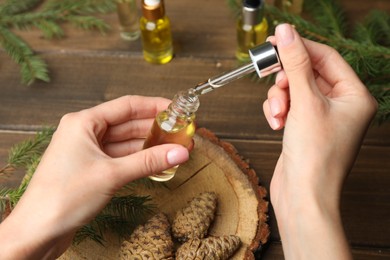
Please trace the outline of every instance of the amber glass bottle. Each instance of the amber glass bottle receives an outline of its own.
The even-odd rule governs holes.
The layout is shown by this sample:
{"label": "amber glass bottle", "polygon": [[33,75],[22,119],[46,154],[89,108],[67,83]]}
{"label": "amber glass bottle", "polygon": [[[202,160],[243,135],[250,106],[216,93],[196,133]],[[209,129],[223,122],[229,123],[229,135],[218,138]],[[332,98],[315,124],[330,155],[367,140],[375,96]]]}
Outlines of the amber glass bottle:
{"label": "amber glass bottle", "polygon": [[165,14],[164,4],[162,0],[142,0],[142,11],[143,15],[140,20],[140,27],[142,39],[143,51],[144,59],[150,63],[163,64],[168,63],[173,57],[172,35],[171,34],[170,22],[168,18]]}
{"label": "amber glass bottle", "polygon": [[[148,137],[146,139],[144,145],[144,149],[152,146],[169,143],[175,143],[180,144],[188,148],[192,145],[192,139],[195,133],[196,128],[195,121],[195,113],[199,106],[199,99],[194,90],[190,89],[191,90],[180,92],[175,95],[174,99],[167,109],[159,113],[156,117]],[[178,166],[174,167],[150,177],[152,180],[159,181],[167,181],[174,177]]]}
{"label": "amber glass bottle", "polygon": [[248,50],[266,41],[265,40],[268,35],[268,23],[264,15],[264,9],[262,0],[243,0],[242,14],[241,18],[237,21],[237,41],[238,45],[236,53],[236,57],[241,61],[245,62],[250,61]]}

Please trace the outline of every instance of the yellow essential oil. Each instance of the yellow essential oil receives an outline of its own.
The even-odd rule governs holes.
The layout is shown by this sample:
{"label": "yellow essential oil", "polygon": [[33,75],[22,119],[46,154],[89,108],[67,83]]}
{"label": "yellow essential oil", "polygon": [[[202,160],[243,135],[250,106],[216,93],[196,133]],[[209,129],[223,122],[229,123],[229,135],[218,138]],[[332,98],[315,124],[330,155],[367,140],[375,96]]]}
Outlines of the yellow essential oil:
{"label": "yellow essential oil", "polygon": [[139,38],[140,34],[139,21],[139,16],[137,6],[135,0],[116,0],[117,7],[117,11],[120,27],[120,35],[124,40],[133,41]]}
{"label": "yellow essential oil", "polygon": [[[173,143],[180,144],[189,149],[192,144],[192,139],[196,131],[195,114],[199,106],[199,100],[193,89],[192,90],[177,93],[172,102],[167,109],[159,113],[156,117],[150,132],[144,143],[144,149],[157,145],[169,143]],[[178,166],[176,166],[149,177],[151,179],[157,181],[167,181],[174,177]]]}
{"label": "yellow essential oil", "polygon": [[140,20],[140,27],[142,39],[143,51],[144,59],[148,62],[158,64],[164,64],[169,62],[173,57],[172,35],[171,33],[170,22],[168,18],[165,14],[164,6],[162,0],[143,0],[142,9],[143,15]]}
{"label": "yellow essential oil", "polygon": [[263,2],[260,0],[244,0],[243,4],[242,15],[241,19],[238,20],[237,25],[237,43],[238,45],[236,53],[236,57],[241,61],[246,62],[250,60],[248,51],[258,45],[264,42],[268,35],[268,23],[266,19],[263,14]]}

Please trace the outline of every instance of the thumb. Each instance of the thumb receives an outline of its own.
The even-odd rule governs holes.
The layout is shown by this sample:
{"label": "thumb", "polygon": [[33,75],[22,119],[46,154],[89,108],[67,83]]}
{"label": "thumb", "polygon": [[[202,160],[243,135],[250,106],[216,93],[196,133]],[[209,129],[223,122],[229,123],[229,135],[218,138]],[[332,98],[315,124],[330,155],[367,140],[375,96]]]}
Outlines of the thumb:
{"label": "thumb", "polygon": [[189,159],[189,151],[184,146],[176,144],[165,144],[151,147],[121,158],[114,158],[114,165],[115,173],[119,185],[122,186],[134,180],[152,175],[153,174],[183,163]]}
{"label": "thumb", "polygon": [[302,95],[310,94],[315,84],[315,79],[309,54],[301,38],[293,26],[286,24],[276,26],[275,33],[276,42],[281,61],[289,83],[290,89],[291,101],[298,100],[302,100]]}

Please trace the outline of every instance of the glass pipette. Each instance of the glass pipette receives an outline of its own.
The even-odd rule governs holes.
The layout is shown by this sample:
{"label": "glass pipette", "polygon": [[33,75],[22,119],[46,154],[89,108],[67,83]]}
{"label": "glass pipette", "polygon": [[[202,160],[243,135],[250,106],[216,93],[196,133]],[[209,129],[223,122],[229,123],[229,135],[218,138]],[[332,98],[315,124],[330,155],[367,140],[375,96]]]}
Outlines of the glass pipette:
{"label": "glass pipette", "polygon": [[249,50],[250,57],[252,62],[242,66],[235,69],[210,78],[204,82],[197,85],[193,90],[196,95],[202,95],[207,93],[215,89],[223,86],[233,81],[243,77],[255,71],[256,71],[259,77],[261,78],[278,71],[282,69],[282,66],[276,49],[270,42],[266,42]]}

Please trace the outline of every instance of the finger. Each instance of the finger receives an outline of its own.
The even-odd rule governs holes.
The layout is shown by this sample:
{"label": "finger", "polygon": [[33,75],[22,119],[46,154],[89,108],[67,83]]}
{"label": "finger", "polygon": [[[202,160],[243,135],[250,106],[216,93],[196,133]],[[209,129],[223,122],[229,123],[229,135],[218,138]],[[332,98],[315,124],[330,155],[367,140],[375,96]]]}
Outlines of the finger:
{"label": "finger", "polygon": [[289,93],[288,88],[281,88],[277,85],[274,85],[269,89],[268,94],[268,102],[270,109],[271,116],[277,118],[282,118],[286,116],[288,111],[290,102],[289,99]]}
{"label": "finger", "polygon": [[334,86],[341,81],[350,81],[353,79],[358,79],[356,74],[350,66],[342,57],[337,51],[329,46],[315,42],[310,40],[304,39],[304,43],[309,54],[311,58],[313,69],[318,72],[320,76],[324,78],[331,86]]}
{"label": "finger", "polygon": [[132,119],[152,118],[159,112],[167,108],[170,102],[169,100],[163,98],[155,97],[131,96],[124,96],[119,98],[106,102],[94,107],[87,110],[98,122],[103,121],[108,125],[116,125]]}
{"label": "finger", "polygon": [[281,118],[276,118],[272,116],[270,109],[269,101],[267,99],[263,104],[263,111],[267,121],[270,126],[273,130],[278,130],[283,128],[284,126],[284,120]]}
{"label": "finger", "polygon": [[106,132],[103,141],[104,143],[111,142],[118,142],[134,138],[145,138],[149,132],[153,123],[154,117],[149,119],[133,120],[127,121],[121,124],[109,127]]}
{"label": "finger", "polygon": [[275,34],[278,50],[283,67],[287,77],[290,88],[291,96],[292,101],[296,100],[297,101],[305,100],[305,96],[309,94],[311,95],[315,86],[315,82],[310,57],[300,36],[292,26],[288,24],[281,24],[276,27]]}
{"label": "finger", "polygon": [[284,71],[285,70],[283,70],[279,71],[276,75],[275,80],[275,84],[276,84],[281,88],[287,88],[288,86],[288,80],[286,75]]}
{"label": "finger", "polygon": [[119,142],[109,143],[104,144],[103,149],[104,152],[111,157],[114,158],[126,156],[139,151],[142,150],[145,139],[133,139],[131,140],[123,141]]}
{"label": "finger", "polygon": [[195,145],[195,143],[193,139],[192,140],[188,147],[187,148],[189,152],[190,150],[190,152],[194,149]]}
{"label": "finger", "polygon": [[276,45],[276,40],[275,36],[271,35],[272,36],[268,36],[266,39],[266,41],[271,43],[272,45]]}
{"label": "finger", "polygon": [[163,145],[155,146],[124,157],[114,159],[111,166],[111,173],[119,186],[122,186],[133,180],[149,176],[153,174],[183,163],[189,159],[189,152],[185,147],[175,144],[165,144]]}

